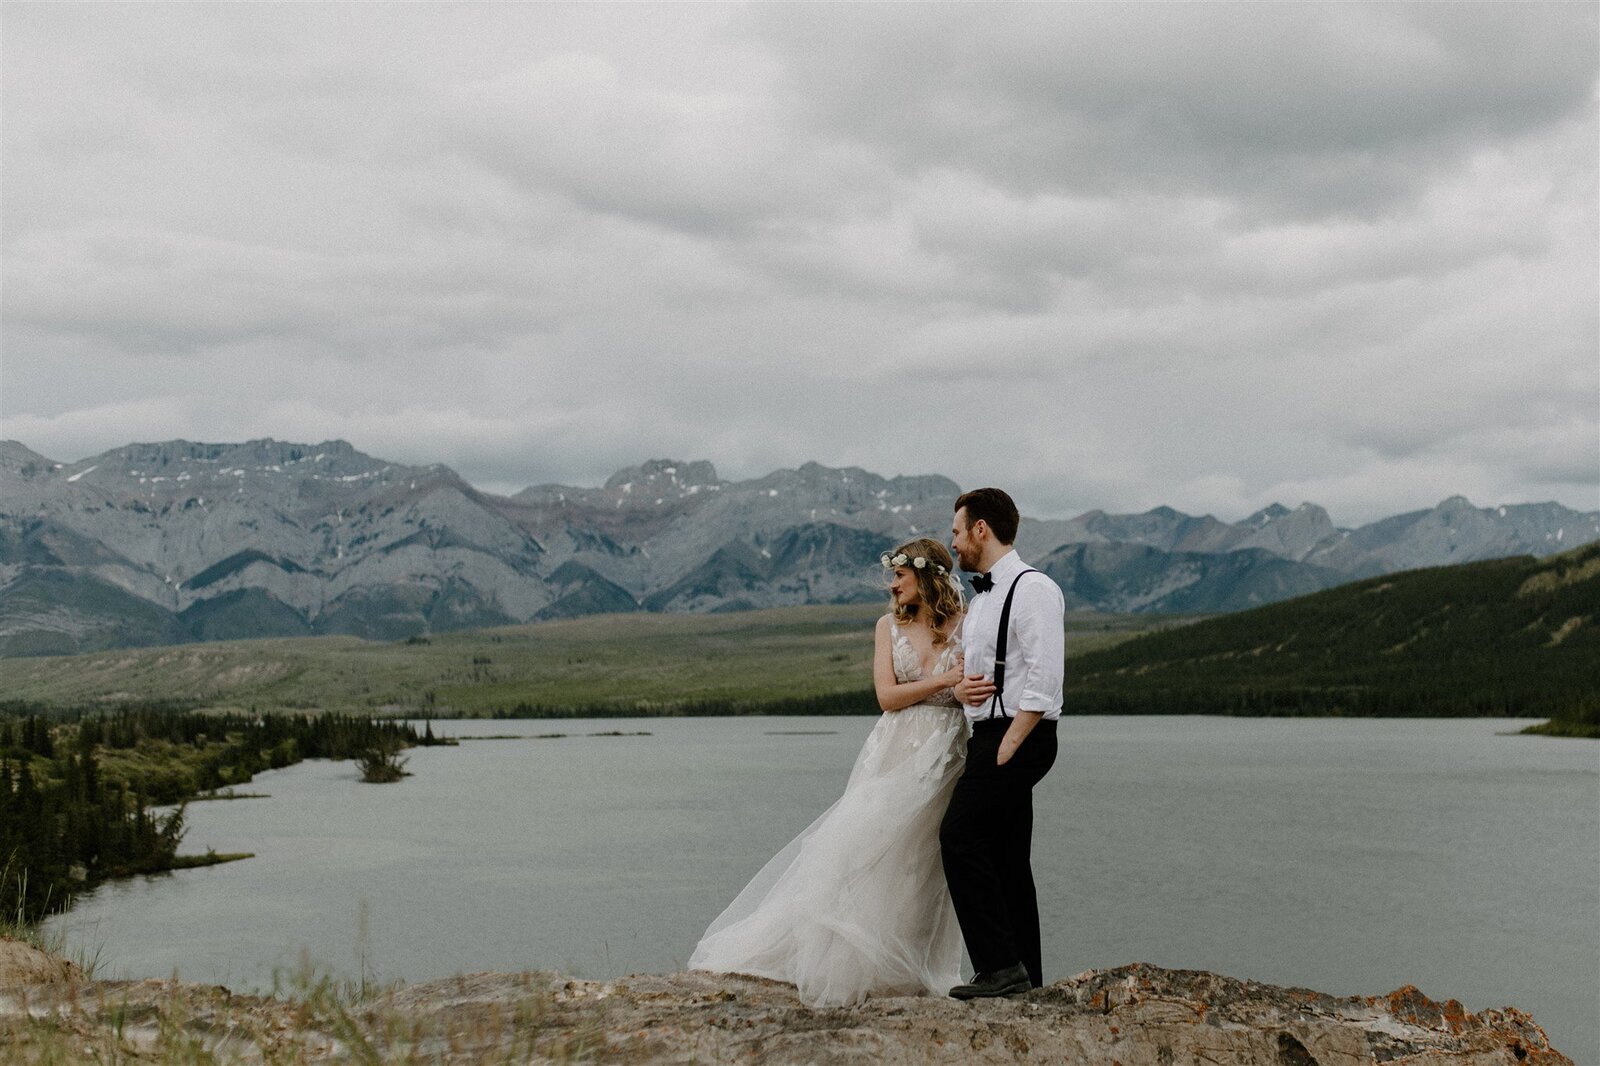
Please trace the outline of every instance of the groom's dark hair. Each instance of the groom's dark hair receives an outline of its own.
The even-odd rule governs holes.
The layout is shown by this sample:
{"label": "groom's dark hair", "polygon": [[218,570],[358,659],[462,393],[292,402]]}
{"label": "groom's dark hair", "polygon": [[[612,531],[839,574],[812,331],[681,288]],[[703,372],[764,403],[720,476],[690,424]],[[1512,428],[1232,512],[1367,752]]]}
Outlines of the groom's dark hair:
{"label": "groom's dark hair", "polygon": [[962,493],[957,499],[954,506],[955,511],[966,509],[968,529],[975,521],[983,520],[1000,543],[1007,545],[1014,543],[1020,519],[1018,509],[1009,495],[999,488],[986,487]]}

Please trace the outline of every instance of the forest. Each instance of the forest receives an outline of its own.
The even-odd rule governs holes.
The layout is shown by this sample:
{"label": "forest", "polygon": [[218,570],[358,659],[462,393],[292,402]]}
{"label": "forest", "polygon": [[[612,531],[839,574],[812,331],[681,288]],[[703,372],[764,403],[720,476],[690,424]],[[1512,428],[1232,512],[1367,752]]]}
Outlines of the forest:
{"label": "forest", "polygon": [[126,706],[110,712],[78,709],[41,714],[16,702],[0,705],[0,917],[19,926],[66,907],[73,896],[111,878],[224,861],[228,856],[183,856],[178,853],[184,830],[184,802],[217,789],[248,782],[255,773],[312,758],[347,759],[433,740],[430,725],[420,737],[409,724],[335,714],[214,714],[160,705]]}
{"label": "forest", "polygon": [[1065,699],[1072,714],[1166,714],[1549,717],[1552,732],[1568,735],[1600,734],[1600,551],[1599,543],[1542,559],[1523,557],[1390,574],[1269,606],[1149,634],[1069,660]]}

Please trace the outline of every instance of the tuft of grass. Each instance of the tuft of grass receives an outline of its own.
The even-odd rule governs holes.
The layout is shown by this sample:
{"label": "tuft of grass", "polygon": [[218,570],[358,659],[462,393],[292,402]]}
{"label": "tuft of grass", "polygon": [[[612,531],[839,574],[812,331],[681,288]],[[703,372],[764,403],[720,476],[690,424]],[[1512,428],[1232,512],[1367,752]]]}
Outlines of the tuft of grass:
{"label": "tuft of grass", "polygon": [[[17,887],[15,912],[0,914],[0,937],[24,943],[50,955],[60,958],[67,958],[67,938],[63,927],[47,931],[42,924],[28,920],[24,904],[27,899],[28,873],[26,869],[14,872],[12,858],[8,858],[4,866],[0,868],[0,882],[14,882]],[[87,976],[92,976],[99,963],[100,948],[96,947],[93,951],[85,954],[80,958],[69,958]]]}
{"label": "tuft of grass", "polygon": [[444,1062],[507,1066],[535,1061],[570,1062],[602,1060],[607,1052],[604,1005],[578,1024],[556,1018],[553,983],[540,974],[522,974],[518,989],[504,1000],[465,1004],[436,1012],[421,1011],[402,999],[399,987],[366,987],[319,973],[304,958],[295,972],[281,976],[286,986],[270,998],[231,994],[223,989],[171,981],[30,990],[25,1002],[0,1012],[0,1046],[6,1066],[54,1066],[58,1064],[146,1062],[168,1064],[352,1062],[366,1064],[432,1064]]}

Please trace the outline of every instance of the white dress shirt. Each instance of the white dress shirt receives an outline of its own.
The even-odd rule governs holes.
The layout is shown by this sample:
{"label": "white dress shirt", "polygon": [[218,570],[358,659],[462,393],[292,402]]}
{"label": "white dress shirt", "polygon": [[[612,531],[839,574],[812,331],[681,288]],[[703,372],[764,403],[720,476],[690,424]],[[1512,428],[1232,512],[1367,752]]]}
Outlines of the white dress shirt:
{"label": "white dress shirt", "polygon": [[[965,706],[966,716],[973,722],[1013,715],[1018,711],[1041,712],[1046,720],[1060,718],[1064,669],[1064,596],[1054,580],[1037,571],[1021,577],[1012,601],[1002,702],[1004,710],[994,707],[993,697],[978,707]],[[992,679],[1001,612],[1013,581],[1029,569],[1014,550],[997,561],[989,572],[994,584],[991,591],[976,595],[969,604],[962,628],[966,675],[981,674]]]}

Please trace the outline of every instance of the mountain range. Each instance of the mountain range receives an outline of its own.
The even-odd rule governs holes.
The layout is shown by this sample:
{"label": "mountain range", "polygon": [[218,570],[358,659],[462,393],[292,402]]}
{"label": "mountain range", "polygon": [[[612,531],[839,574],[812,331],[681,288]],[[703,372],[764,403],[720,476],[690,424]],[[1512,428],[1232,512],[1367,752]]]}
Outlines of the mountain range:
{"label": "mountain range", "polygon": [[[445,630],[622,611],[699,612],[873,600],[883,595],[877,556],[912,535],[947,536],[956,483],[936,474],[886,478],[855,467],[835,469],[812,463],[745,481],[724,481],[708,461],[653,460],[617,473],[598,488],[539,484],[507,497],[479,491],[445,466],[406,466],[365,455],[343,440],[310,445],[264,439],[234,444],[134,443],[70,465],[53,461],[14,441],[0,442],[0,655],[62,654],[116,647],[263,636],[341,634],[388,641]],[[1124,612],[1227,613],[1394,571],[1517,555],[1543,556],[1600,538],[1600,516],[1545,502],[1481,508],[1454,496],[1433,507],[1350,529],[1338,529],[1320,506],[1272,506],[1234,524],[1162,507],[1132,516],[1093,511],[1068,520],[1023,520],[1018,549],[1062,586],[1070,608]]]}

